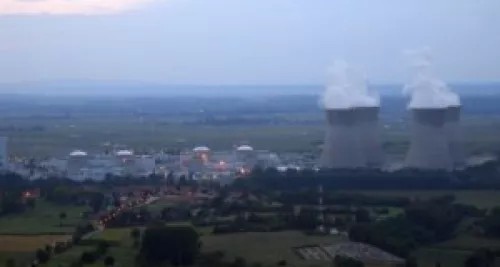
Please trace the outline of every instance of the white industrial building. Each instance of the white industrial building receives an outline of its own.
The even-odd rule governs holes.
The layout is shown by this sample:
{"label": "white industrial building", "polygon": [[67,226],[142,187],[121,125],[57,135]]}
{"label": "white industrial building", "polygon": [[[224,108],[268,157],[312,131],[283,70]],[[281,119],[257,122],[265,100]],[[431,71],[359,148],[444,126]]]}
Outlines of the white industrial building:
{"label": "white industrial building", "polygon": [[86,179],[101,180],[105,179],[107,175],[143,177],[154,173],[155,169],[155,159],[151,156],[141,156],[135,155],[131,150],[121,150],[111,154],[101,154],[91,155],[84,151],[80,150],[75,150],[68,155],[66,159],[51,159],[41,163],[45,168],[66,177],[75,180],[84,180]]}

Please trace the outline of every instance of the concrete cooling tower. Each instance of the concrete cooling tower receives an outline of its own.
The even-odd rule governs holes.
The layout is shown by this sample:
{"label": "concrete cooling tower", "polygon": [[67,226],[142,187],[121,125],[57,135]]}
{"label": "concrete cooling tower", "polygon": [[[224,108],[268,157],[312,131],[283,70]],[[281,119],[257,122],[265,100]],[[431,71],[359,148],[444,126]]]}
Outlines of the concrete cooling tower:
{"label": "concrete cooling tower", "polygon": [[449,143],[447,137],[447,132],[445,129],[445,124],[448,110],[445,108],[415,108],[411,110],[412,115],[410,147],[406,159],[406,166],[412,168],[432,170],[451,170],[453,167],[453,160],[450,154]]}
{"label": "concrete cooling tower", "polygon": [[323,151],[320,160],[321,167],[328,168],[344,168],[348,169],[365,167],[366,165],[365,155],[362,143],[359,140],[359,136],[357,133],[357,118],[355,109],[351,108],[345,109],[327,109],[326,112],[327,128],[323,147]]}
{"label": "concrete cooling tower", "polygon": [[459,168],[465,166],[465,157],[464,153],[462,149],[461,140],[462,142],[460,131],[460,118],[461,106],[452,106],[447,108],[446,112],[445,123],[445,129],[449,147],[449,149],[453,165],[453,168]]}
{"label": "concrete cooling tower", "polygon": [[356,116],[357,134],[360,138],[360,142],[362,145],[363,151],[366,161],[365,163],[367,168],[378,168],[382,167],[384,160],[383,152],[381,146],[380,133],[379,122],[378,117],[380,108],[375,106],[376,107],[359,107],[355,108]]}

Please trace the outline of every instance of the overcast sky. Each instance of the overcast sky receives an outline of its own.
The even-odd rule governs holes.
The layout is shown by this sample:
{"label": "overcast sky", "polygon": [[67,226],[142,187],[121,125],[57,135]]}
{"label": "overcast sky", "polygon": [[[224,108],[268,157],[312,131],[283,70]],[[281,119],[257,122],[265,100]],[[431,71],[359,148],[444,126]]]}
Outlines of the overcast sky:
{"label": "overcast sky", "polygon": [[435,71],[448,82],[467,81],[500,81],[500,0],[0,0],[0,82],[52,80],[88,80],[156,82],[168,84],[315,84],[324,82],[326,69],[334,60],[342,59],[361,69],[372,82],[401,82],[406,76],[403,49],[432,46]]}

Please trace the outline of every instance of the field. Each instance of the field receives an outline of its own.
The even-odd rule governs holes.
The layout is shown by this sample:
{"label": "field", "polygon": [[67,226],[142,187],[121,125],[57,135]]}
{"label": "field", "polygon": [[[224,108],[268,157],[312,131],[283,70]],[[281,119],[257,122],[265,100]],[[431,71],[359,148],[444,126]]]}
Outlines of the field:
{"label": "field", "polygon": [[456,196],[456,202],[460,203],[473,205],[482,208],[491,208],[500,205],[500,191],[493,190],[489,191],[462,190],[464,191],[350,191],[354,193],[359,193],[369,195],[393,196],[408,197],[416,199],[419,198],[423,200],[429,198],[452,194]]}
{"label": "field", "polygon": [[343,239],[336,236],[309,236],[297,231],[284,231],[286,232],[264,233],[242,233],[225,235],[207,236],[202,238],[203,244],[203,250],[210,251],[220,250],[225,251],[228,258],[243,257],[249,262],[259,262],[270,265],[275,264],[281,260],[285,260],[291,264],[302,264],[306,263],[293,252],[292,248],[301,246],[317,244],[332,244],[338,242]]}
{"label": "field", "polygon": [[[136,150],[160,149],[165,147],[188,148],[198,145],[206,145],[218,150],[231,149],[235,143],[247,142],[258,149],[267,149],[279,152],[292,151],[313,151],[324,137],[324,120],[322,111],[317,107],[317,97],[313,96],[297,97],[291,96],[280,99],[265,98],[257,99],[227,99],[221,98],[203,99],[62,99],[6,100],[0,115],[0,136],[10,136],[9,148],[13,155],[26,156],[62,156],[77,148],[91,152],[102,151],[105,143],[110,143],[125,145]],[[500,147],[500,139],[496,133],[500,128],[500,110],[496,106],[498,98],[488,98],[463,102],[467,106],[462,117],[464,142],[469,152],[487,152]],[[405,151],[408,144],[408,115],[405,109],[405,99],[398,99],[384,102],[384,106],[381,110],[381,121],[384,126],[382,134],[386,152],[400,154]]]}
{"label": "field", "polygon": [[[43,248],[48,244],[57,241],[69,238],[75,227],[80,220],[80,213],[86,210],[86,207],[64,206],[56,206],[47,202],[37,200],[34,210],[29,210],[21,214],[9,215],[0,217],[0,267],[7,259],[12,258],[19,264],[28,264],[34,257],[34,252],[38,249]],[[60,212],[65,212],[68,217],[61,222],[59,216]]]}
{"label": "field", "polygon": [[[86,207],[66,206],[58,206],[42,201],[37,201],[34,209],[22,213],[0,217],[0,234],[18,234],[22,235],[47,234],[65,234],[72,233],[75,227],[81,219],[80,214],[88,209]],[[63,221],[59,220],[59,215],[61,212],[65,212],[67,216]]]}
{"label": "field", "polygon": [[36,250],[42,248],[42,249],[47,245],[57,241],[64,241],[71,237],[67,235],[43,235],[27,236],[5,235],[0,235],[0,266],[3,266],[7,259],[11,258],[15,260],[18,264],[27,264],[34,258]]}

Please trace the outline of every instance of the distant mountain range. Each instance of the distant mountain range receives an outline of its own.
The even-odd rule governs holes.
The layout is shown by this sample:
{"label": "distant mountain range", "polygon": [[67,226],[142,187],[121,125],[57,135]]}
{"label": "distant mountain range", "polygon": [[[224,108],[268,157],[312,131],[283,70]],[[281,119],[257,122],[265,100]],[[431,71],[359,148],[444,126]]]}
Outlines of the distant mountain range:
{"label": "distant mountain range", "polygon": [[[198,96],[202,97],[215,96],[249,96],[282,95],[318,95],[324,90],[324,86],[320,85],[167,85],[150,83],[132,82],[90,81],[67,81],[31,82],[0,84],[0,94],[43,95],[54,95],[69,96],[73,95],[134,96]],[[452,89],[461,95],[500,95],[500,83],[457,83],[449,85]],[[375,84],[371,87],[382,95],[400,95],[402,85],[398,84]]]}

